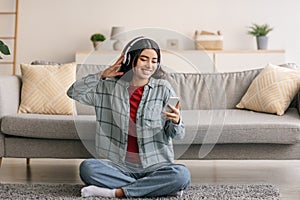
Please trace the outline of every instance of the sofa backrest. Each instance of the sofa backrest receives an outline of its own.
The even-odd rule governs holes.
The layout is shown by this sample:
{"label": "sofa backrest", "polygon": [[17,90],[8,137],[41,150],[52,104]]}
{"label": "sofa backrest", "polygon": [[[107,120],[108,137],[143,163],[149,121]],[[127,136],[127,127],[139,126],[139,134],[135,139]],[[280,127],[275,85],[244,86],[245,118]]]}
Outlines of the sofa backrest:
{"label": "sofa backrest", "polygon": [[[247,90],[252,81],[259,73],[261,69],[253,70],[240,72],[224,73],[210,73],[206,74],[192,73],[172,73],[166,74],[166,80],[168,80],[172,86],[176,94],[180,97],[182,109],[225,109],[235,108],[235,106],[240,100]],[[77,80],[89,74],[96,73],[103,70],[108,66],[104,65],[89,65],[85,64],[83,65],[77,65]],[[94,114],[95,112],[93,107],[84,105],[77,102],[76,103],[77,114]]]}
{"label": "sofa backrest", "polygon": [[[250,70],[238,72],[214,73],[167,73],[165,79],[169,81],[178,97],[180,96],[181,108],[185,110],[196,109],[202,109],[206,110],[213,109],[233,109],[239,102],[256,76],[260,73],[262,69],[253,69],[255,70]],[[101,65],[77,64],[77,73],[76,78],[77,80],[89,74],[96,73],[102,71],[109,66],[105,65]],[[81,104],[82,103],[75,102],[77,114],[82,115],[94,115],[95,111],[93,107]],[[291,104],[290,107],[296,107],[297,99],[296,97]]]}
{"label": "sofa backrest", "polygon": [[230,109],[235,108],[235,105],[240,101],[242,97],[246,92],[248,88],[253,80],[259,73],[263,69],[254,69],[256,70],[251,70],[239,72],[217,73],[200,74],[198,73],[193,74],[189,73],[173,73],[167,74],[166,78],[170,83],[175,91],[176,94],[180,97],[181,101],[181,105],[182,109]]}
{"label": "sofa backrest", "polygon": [[[166,80],[168,80],[181,100],[181,105],[182,109],[230,109],[235,108],[235,106],[240,100],[246,92],[254,78],[259,74],[262,69],[251,70],[238,72],[218,73],[172,73],[166,74]],[[77,64],[76,80],[80,79],[85,76],[102,71],[110,65],[108,65]],[[94,107],[75,102],[77,114],[82,115],[95,115]],[[38,60],[31,63],[31,64],[44,65],[60,65],[61,63]],[[298,95],[300,99],[300,92],[291,103],[290,107],[299,107]],[[287,63],[279,66],[295,69],[299,69],[294,63]]]}

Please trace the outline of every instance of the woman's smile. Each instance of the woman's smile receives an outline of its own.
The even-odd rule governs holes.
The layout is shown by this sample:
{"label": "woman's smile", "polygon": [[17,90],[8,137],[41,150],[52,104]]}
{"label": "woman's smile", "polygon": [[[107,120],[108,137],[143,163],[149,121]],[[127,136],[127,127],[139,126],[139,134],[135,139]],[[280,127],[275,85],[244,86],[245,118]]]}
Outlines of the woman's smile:
{"label": "woman's smile", "polygon": [[155,72],[157,68],[158,62],[158,56],[156,52],[152,49],[147,49],[143,50],[137,61],[137,63],[135,67],[133,67],[133,78],[131,84],[138,86],[144,85],[148,83],[149,79]]}
{"label": "woman's smile", "polygon": [[141,68],[141,69],[145,75],[152,75],[153,70],[152,70],[148,68]]}

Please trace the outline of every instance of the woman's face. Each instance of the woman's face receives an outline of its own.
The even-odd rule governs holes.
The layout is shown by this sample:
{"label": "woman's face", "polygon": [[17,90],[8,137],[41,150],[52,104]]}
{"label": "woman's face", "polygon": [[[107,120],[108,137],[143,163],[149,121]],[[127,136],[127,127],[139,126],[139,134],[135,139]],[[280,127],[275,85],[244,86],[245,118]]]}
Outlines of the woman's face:
{"label": "woman's face", "polygon": [[133,72],[134,78],[143,79],[149,79],[155,72],[157,68],[158,60],[158,56],[155,50],[151,49],[146,49],[144,50],[143,50],[138,58],[136,67],[133,68]]}

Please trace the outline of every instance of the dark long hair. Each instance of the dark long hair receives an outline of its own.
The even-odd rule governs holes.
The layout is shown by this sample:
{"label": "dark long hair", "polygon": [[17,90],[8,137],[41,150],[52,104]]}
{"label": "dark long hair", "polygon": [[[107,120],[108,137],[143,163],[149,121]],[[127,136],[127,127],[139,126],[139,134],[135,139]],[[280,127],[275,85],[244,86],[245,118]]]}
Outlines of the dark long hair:
{"label": "dark long hair", "polygon": [[[132,67],[135,67],[137,63],[139,57],[143,50],[148,49],[152,49],[157,53],[158,59],[157,57],[158,65],[160,65],[161,57],[160,49],[158,45],[154,40],[144,37],[141,36],[133,39],[126,45],[123,51],[123,54],[126,54],[125,59],[121,66],[119,70],[120,72],[124,72],[125,73],[121,76],[115,77],[119,79],[121,78],[126,81],[131,81],[133,77]],[[152,76],[154,78],[159,79],[157,78],[162,78],[165,76],[165,72],[158,66],[157,70],[155,72]]]}

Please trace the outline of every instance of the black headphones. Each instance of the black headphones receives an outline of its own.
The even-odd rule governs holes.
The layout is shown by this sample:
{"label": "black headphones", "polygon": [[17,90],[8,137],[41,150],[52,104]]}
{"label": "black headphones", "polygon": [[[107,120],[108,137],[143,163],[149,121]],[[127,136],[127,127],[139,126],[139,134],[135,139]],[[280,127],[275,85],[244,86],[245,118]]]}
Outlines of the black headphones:
{"label": "black headphones", "polygon": [[[125,65],[129,65],[131,58],[130,53],[129,55],[129,51],[135,43],[141,40],[146,39],[150,39],[143,36],[139,36],[141,37],[138,37],[133,40],[127,45],[123,51],[124,57],[123,64]],[[157,67],[156,71],[159,70],[160,66],[160,63],[157,63]]]}

